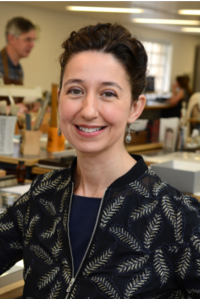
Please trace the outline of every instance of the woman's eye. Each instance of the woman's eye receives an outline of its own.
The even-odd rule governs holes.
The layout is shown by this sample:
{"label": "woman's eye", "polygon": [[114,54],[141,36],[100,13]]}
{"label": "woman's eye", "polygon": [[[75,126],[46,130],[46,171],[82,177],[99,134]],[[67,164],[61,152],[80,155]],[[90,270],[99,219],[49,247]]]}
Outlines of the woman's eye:
{"label": "woman's eye", "polygon": [[108,92],[104,92],[102,95],[106,97],[110,97],[108,98],[112,97],[116,97],[116,94],[112,92],[106,91]]}
{"label": "woman's eye", "polygon": [[68,92],[68,94],[76,95],[80,95],[81,94],[81,90],[77,89],[70,89]]}

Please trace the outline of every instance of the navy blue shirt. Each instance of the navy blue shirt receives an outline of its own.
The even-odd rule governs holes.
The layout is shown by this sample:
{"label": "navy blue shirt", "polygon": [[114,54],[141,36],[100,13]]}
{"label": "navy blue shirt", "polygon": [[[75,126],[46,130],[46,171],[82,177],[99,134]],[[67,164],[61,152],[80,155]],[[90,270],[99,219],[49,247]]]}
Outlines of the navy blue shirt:
{"label": "navy blue shirt", "polygon": [[[8,67],[9,79],[14,80],[18,80],[16,81],[23,80],[24,74],[23,76],[23,71],[22,67],[20,63],[16,66],[13,64],[9,56],[7,54],[8,62]],[[4,71],[3,62],[1,54],[1,51],[0,54],[0,77],[3,76],[3,77],[5,76]]]}
{"label": "navy blue shirt", "polygon": [[72,251],[74,263],[74,276],[78,270],[78,269],[83,257],[86,250],[92,234],[97,216],[100,204],[101,198],[91,198],[73,195],[70,215],[70,219],[69,228]]}

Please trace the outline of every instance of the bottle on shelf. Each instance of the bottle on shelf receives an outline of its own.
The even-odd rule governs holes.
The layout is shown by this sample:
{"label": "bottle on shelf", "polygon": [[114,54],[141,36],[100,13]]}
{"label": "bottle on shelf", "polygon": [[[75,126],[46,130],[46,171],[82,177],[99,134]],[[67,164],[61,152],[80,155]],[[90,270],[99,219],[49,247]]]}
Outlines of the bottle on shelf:
{"label": "bottle on shelf", "polygon": [[24,161],[19,161],[17,166],[16,169],[16,174],[17,180],[19,184],[24,184],[26,176],[26,167]]}

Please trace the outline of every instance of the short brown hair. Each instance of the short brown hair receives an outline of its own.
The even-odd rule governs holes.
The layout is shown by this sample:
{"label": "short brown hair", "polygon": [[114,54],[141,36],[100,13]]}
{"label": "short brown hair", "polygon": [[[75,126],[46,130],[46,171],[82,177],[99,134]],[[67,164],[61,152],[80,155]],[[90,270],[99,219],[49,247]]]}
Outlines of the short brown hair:
{"label": "short brown hair", "polygon": [[6,39],[7,39],[7,35],[10,34],[14,35],[15,37],[19,37],[20,34],[29,32],[31,30],[35,30],[36,28],[34,24],[30,21],[29,20],[22,17],[15,17],[13,18],[7,22],[7,24],[5,30]]}
{"label": "short brown hair", "polygon": [[101,51],[105,53],[109,53],[114,55],[122,64],[125,68],[129,77],[131,87],[132,95],[132,100],[137,100],[140,94],[144,91],[146,80],[147,60],[147,56],[146,52],[142,43],[134,37],[132,37],[130,33],[126,28],[121,25],[108,23],[103,24],[99,23],[95,25],[91,25],[84,27],[77,31],[73,31],[70,36],[67,40],[63,42],[62,47],[64,50],[60,57],[61,74],[60,77],[60,88],[61,90],[64,71],[66,66],[70,58],[75,54],[85,51],[92,50]]}

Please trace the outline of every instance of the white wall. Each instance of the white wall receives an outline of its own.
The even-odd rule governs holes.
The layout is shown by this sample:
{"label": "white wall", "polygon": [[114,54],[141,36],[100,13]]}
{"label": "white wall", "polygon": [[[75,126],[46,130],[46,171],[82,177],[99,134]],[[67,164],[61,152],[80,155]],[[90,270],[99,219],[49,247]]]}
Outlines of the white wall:
{"label": "white wall", "polygon": [[[21,60],[25,75],[24,84],[31,87],[37,86],[41,86],[43,90],[51,90],[51,82],[59,83],[59,65],[58,58],[62,51],[61,45],[64,40],[70,33],[70,32],[90,23],[94,24],[98,21],[104,21],[99,19],[92,19],[76,17],[69,12],[55,12],[38,8],[33,8],[25,5],[21,2],[12,3],[6,2],[0,2],[0,50],[5,44],[4,28],[8,20],[15,16],[23,16],[29,19],[41,28],[40,37],[31,53],[29,57]],[[169,32],[156,30],[147,28],[133,24],[123,24],[135,35],[140,39],[150,38],[164,40],[172,43],[173,47],[172,66],[171,81],[173,81],[176,76],[185,73],[193,75],[195,48],[196,45],[200,44],[200,37],[196,35],[180,34]]]}

